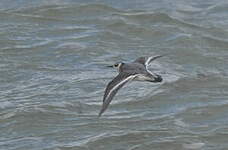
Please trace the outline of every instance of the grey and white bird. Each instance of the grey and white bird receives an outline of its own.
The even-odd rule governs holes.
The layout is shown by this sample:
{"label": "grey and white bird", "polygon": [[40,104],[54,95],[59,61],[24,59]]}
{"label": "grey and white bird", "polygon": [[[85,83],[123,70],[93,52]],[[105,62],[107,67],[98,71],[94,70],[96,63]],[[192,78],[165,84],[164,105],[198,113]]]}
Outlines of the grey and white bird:
{"label": "grey and white bird", "polygon": [[162,78],[160,75],[153,73],[149,70],[148,69],[149,64],[156,59],[161,57],[165,55],[156,55],[158,56],[144,57],[140,57],[138,58],[134,61],[130,63],[126,63],[120,62],[121,63],[116,63],[113,65],[108,67],[112,67],[117,69],[119,73],[112,81],[108,83],[107,87],[106,87],[103,99],[103,104],[101,109],[99,113],[99,117],[101,116],[108,107],[113,98],[116,94],[120,88],[121,88],[127,83],[130,81],[139,81],[158,82],[162,82]]}

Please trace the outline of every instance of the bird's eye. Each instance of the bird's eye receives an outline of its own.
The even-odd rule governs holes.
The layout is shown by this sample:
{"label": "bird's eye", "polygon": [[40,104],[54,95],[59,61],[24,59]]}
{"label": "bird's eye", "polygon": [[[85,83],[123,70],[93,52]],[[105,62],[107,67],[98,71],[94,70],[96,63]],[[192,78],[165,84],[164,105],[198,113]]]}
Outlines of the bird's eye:
{"label": "bird's eye", "polygon": [[114,64],[114,67],[118,67],[118,64]]}

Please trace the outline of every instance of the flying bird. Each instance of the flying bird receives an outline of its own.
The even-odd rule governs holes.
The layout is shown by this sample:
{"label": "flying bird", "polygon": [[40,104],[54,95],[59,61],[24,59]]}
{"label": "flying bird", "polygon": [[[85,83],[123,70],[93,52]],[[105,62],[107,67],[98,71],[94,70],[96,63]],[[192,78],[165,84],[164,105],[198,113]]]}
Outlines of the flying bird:
{"label": "flying bird", "polygon": [[162,78],[160,75],[153,73],[149,70],[148,69],[149,64],[156,59],[165,56],[163,55],[156,55],[158,56],[144,57],[140,57],[138,58],[134,61],[130,63],[124,63],[122,62],[116,63],[113,65],[108,67],[112,67],[117,69],[119,73],[113,80],[109,82],[105,90],[103,98],[103,104],[101,109],[99,113],[99,117],[101,116],[108,107],[113,98],[116,94],[120,88],[121,88],[127,83],[130,81],[139,81],[158,82],[162,82]]}

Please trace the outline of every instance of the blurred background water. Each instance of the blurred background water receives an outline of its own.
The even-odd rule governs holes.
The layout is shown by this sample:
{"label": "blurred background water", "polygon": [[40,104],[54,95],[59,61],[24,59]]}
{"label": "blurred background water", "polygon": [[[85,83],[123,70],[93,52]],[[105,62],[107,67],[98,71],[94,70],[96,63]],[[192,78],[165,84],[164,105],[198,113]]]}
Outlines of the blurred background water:
{"label": "blurred background water", "polygon": [[[0,5],[0,150],[7,150],[152,150],[186,150],[190,149],[217,150],[224,150],[228,149],[228,37],[228,2],[213,0],[172,0],[144,0],[140,1],[132,0],[98,0],[94,1],[82,0],[39,0],[29,1],[1,0]],[[96,118],[101,107],[103,94],[106,84],[118,73],[114,70],[104,66],[120,61],[132,61],[138,57],[155,54],[170,54],[157,60],[151,65],[150,69],[163,76],[164,82],[157,84],[134,82],[120,90],[108,109],[100,119]]]}

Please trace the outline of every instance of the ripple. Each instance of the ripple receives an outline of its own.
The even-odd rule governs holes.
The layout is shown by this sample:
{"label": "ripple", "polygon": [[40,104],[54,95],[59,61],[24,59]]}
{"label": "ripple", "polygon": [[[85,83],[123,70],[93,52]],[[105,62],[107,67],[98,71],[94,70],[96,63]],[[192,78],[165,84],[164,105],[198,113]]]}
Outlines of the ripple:
{"label": "ripple", "polygon": [[157,24],[161,25],[161,23],[164,23],[174,25],[180,25],[184,27],[187,27],[195,29],[207,29],[202,26],[188,22],[185,21],[165,13],[161,13],[145,12],[139,12],[135,13],[119,13],[114,15],[125,17],[124,18],[126,19],[132,23],[142,24],[142,22],[145,26],[145,23],[151,23],[151,25],[155,25]]}
{"label": "ripple", "polygon": [[207,13],[215,14],[216,12],[216,14],[219,13],[224,13],[225,15],[227,8],[228,10],[228,3],[223,2],[219,2],[221,3],[218,3],[207,8]]}
{"label": "ripple", "polygon": [[4,109],[13,107],[15,105],[11,102],[7,101],[1,101],[0,104],[0,109]]}
{"label": "ripple", "polygon": [[188,144],[183,144],[183,148],[190,149],[198,149],[202,148],[205,144],[206,143],[192,143]]}
{"label": "ripple", "polygon": [[50,17],[57,17],[56,14],[59,14],[58,18],[59,16],[64,17],[62,16],[68,17],[73,16],[78,17],[76,16],[81,16],[85,17],[86,16],[91,17],[91,15],[92,13],[92,16],[103,15],[108,13],[109,14],[115,12],[121,12],[121,11],[115,8],[111,7],[107,5],[99,4],[95,4],[89,4],[81,5],[75,4],[67,5],[69,4],[61,5],[49,5],[36,7],[26,8],[20,8],[20,10],[12,11],[13,13],[26,14],[30,14],[32,13],[34,15]]}
{"label": "ripple", "polygon": [[205,39],[208,43],[209,47],[214,47],[212,48],[217,49],[226,48],[228,45],[228,41],[222,38],[215,37],[209,36],[204,36],[203,39]]}
{"label": "ripple", "polygon": [[[227,109],[228,105],[227,66],[227,40],[228,36],[226,14],[227,3],[208,2],[204,1],[187,3],[183,2],[150,1],[132,2],[126,2],[119,0],[114,2],[108,1],[97,3],[77,2],[52,0],[48,2],[27,2],[23,1],[13,3],[16,7],[6,10],[9,4],[3,1],[3,6],[0,11],[0,46],[1,88],[0,99],[0,146],[4,149],[32,149],[36,150],[43,149],[126,149],[130,150],[145,149],[225,149],[227,145]],[[122,60],[127,62],[139,56],[166,53],[170,54],[152,64],[150,70],[162,75],[164,81],[159,84],[143,83],[135,82],[128,86],[117,94],[111,106],[103,116],[98,119],[97,115],[101,107],[103,94],[106,84],[118,73],[111,69],[106,69],[106,65]]]}

